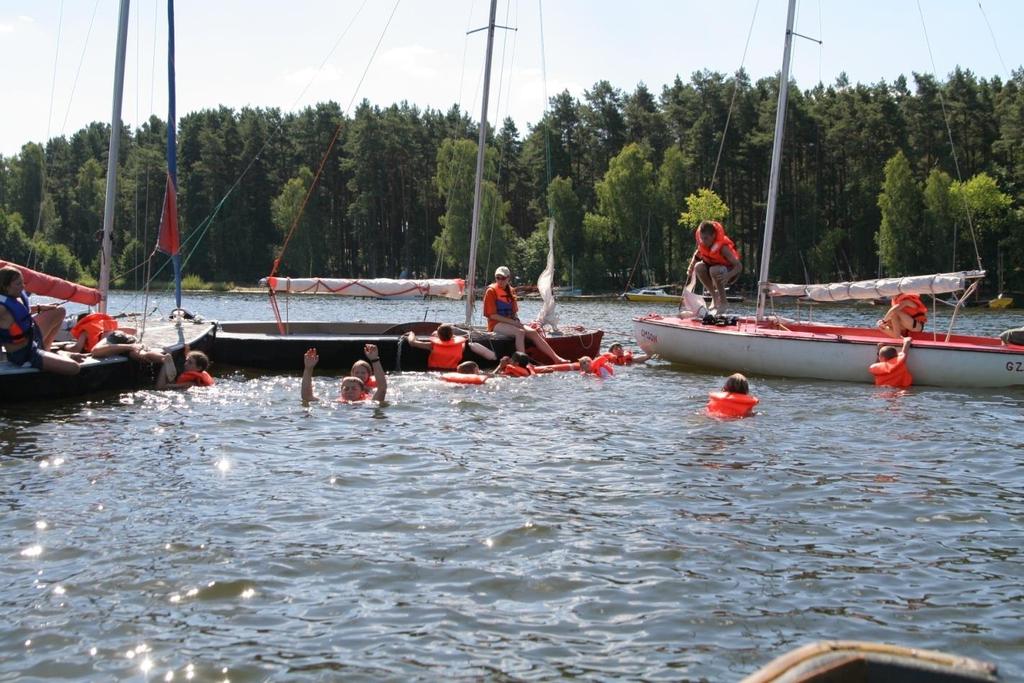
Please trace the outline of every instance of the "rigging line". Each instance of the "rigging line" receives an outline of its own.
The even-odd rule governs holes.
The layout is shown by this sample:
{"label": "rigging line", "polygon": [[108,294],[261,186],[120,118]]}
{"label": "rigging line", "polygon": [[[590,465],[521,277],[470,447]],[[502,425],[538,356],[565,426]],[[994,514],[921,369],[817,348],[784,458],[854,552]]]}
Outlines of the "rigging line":
{"label": "rigging line", "polygon": [[741,63],[734,75],[733,80],[733,91],[721,140],[709,188],[710,190],[714,190],[715,183],[722,155],[724,150],[724,146],[738,92],[739,84],[739,72],[743,69],[754,27],[757,14],[759,8],[760,0],[757,0],[748,31],[747,37],[741,59]]}
{"label": "rigging line", "polygon": [[43,209],[43,200],[45,193],[46,176],[45,171],[45,145],[50,139],[57,73],[59,60],[64,4],[62,0],[59,7],[58,22],[53,70],[51,81],[51,89],[46,132],[46,137],[43,144],[43,149],[40,179],[40,201],[37,213],[35,225],[30,243],[27,263],[27,267],[34,267],[35,238],[40,231]]}
{"label": "rigging line", "polygon": [[[943,87],[936,87],[942,111],[955,169],[959,183],[963,183],[956,147],[953,139],[949,116],[942,91]],[[976,237],[970,206],[964,201],[964,209],[972,239],[978,270],[983,270],[982,263]],[[931,65],[933,76],[938,76],[920,0],[916,1]]]}
{"label": "rigging line", "polygon": [[[552,134],[548,117],[550,101],[548,94],[548,88],[546,72],[546,52],[544,38],[544,25],[542,0],[538,0],[538,8],[540,43],[541,53],[542,82],[544,102],[542,118],[544,138],[545,160],[545,204],[547,204],[546,191],[552,180],[552,164],[550,139]],[[549,205],[547,209],[549,215],[551,210]]]}
{"label": "rigging line", "polygon": [[[332,151],[340,135],[345,119],[353,104],[361,86],[371,66],[396,12],[401,0],[396,0],[395,4],[380,35],[360,78],[353,92],[350,102],[336,128],[331,141],[321,160],[320,164],[300,207],[293,221],[278,257],[274,260],[271,275],[276,275],[280,262],[297,227],[306,206],[316,187]],[[246,170],[255,162],[258,155],[250,163]]]}
{"label": "rigging line", "polygon": [[995,50],[1001,65],[1005,74],[1009,75],[1009,71],[1007,68],[997,42],[996,38],[981,2],[981,0],[978,0],[978,6],[990,35]]}
{"label": "rigging line", "polygon": [[[504,148],[500,148],[495,186],[497,193],[490,214],[487,256],[485,260],[485,275],[490,269],[490,261],[494,239],[494,232],[502,202],[499,182],[501,178],[501,173],[506,161]],[[495,105],[495,137],[497,137],[497,120],[501,118],[500,114],[501,106],[502,85],[505,77],[505,61],[508,38],[508,34],[506,31],[503,36],[502,58],[499,70],[498,94]],[[509,93],[507,100],[511,100],[511,90],[512,74],[516,52],[518,34],[516,29],[512,29],[515,33],[509,65],[508,81]],[[512,0],[508,0],[506,7],[506,14],[505,23],[508,27],[511,12]],[[506,117],[510,106],[506,103]]]}
{"label": "rigging line", "polygon": [[61,128],[61,136],[66,129],[67,123],[78,82],[81,70],[85,57],[100,0],[96,0],[89,26],[83,46],[82,52],[75,76],[72,86],[71,93],[68,100],[68,105]]}

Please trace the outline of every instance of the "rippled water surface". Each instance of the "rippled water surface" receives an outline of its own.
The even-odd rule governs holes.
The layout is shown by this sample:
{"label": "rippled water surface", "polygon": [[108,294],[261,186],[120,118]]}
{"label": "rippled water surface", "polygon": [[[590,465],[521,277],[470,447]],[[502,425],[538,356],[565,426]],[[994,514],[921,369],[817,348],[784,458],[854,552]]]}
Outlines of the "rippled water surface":
{"label": "rippled water surface", "polygon": [[[658,363],[624,369],[606,381],[567,374],[457,388],[418,372],[394,375],[386,407],[301,406],[297,372],[263,376],[221,369],[215,389],[102,396],[90,401],[38,405],[0,412],[0,536],[4,559],[0,574],[0,680],[73,679],[225,680],[528,678],[736,680],[794,646],[825,637],[876,640],[932,648],[995,661],[1008,681],[1024,677],[1024,409],[1024,390],[882,390],[866,385],[751,378],[762,405],[755,418],[722,423],[703,416],[703,403],[723,379]],[[290,301],[292,319],[460,319],[463,304],[347,301],[317,297]],[[562,303],[563,320],[599,324],[610,341],[633,342],[631,317],[652,305]],[[270,310],[260,295],[192,296],[189,306],[211,319],[267,319]],[[960,329],[988,333],[1021,324],[1020,313],[968,312]],[[879,310],[853,307],[815,313],[817,319],[871,321]],[[332,398],[337,380],[320,375],[316,392]],[[114,306],[141,307],[141,301],[122,293]]]}

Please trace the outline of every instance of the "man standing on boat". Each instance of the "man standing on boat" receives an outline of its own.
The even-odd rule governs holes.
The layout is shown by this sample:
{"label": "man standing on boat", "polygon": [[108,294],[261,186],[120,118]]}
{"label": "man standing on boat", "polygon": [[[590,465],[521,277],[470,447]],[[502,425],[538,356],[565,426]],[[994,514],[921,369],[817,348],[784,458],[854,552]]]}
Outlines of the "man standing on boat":
{"label": "man standing on boat", "polygon": [[517,352],[525,352],[525,340],[529,339],[536,347],[556,364],[567,363],[568,361],[556,354],[540,331],[521,322],[518,316],[518,302],[510,280],[510,269],[504,265],[495,270],[495,282],[488,287],[483,298],[483,306],[484,314],[487,319],[488,330],[514,337]]}
{"label": "man standing on boat", "polygon": [[703,221],[695,231],[696,249],[687,270],[687,281],[695,273],[707,292],[711,292],[713,305],[716,314],[723,314],[726,309],[726,287],[734,281],[742,271],[742,267],[737,250],[732,240],[727,236],[721,223],[717,221]]}

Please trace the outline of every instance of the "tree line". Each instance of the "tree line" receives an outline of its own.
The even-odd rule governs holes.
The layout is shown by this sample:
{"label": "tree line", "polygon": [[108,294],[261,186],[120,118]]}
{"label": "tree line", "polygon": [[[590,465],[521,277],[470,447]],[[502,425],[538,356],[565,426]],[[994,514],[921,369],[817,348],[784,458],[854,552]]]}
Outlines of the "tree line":
{"label": "tree line", "polygon": [[[507,263],[522,281],[533,281],[545,265],[548,215],[556,220],[557,281],[595,291],[616,291],[632,285],[681,281],[694,247],[693,230],[701,218],[719,217],[738,246],[745,269],[740,287],[754,287],[764,222],[778,80],[702,71],[664,86],[657,96],[642,82],[630,93],[601,80],[577,99],[566,91],[551,98],[546,114],[523,134],[509,118],[489,132],[478,252],[479,278]],[[407,101],[383,108],[364,101],[348,116],[333,101],[288,114],[272,108],[208,109],[183,116],[178,133],[179,218],[187,271],[206,280],[250,284],[267,274],[293,224],[295,228],[279,272],[291,276],[466,276],[478,128],[463,111],[420,109]],[[959,67],[943,82],[922,73],[890,83],[851,84],[845,76],[803,91],[791,81],[771,275],[777,281],[812,282],[976,268],[979,260],[989,270],[991,290],[1001,263],[1008,291],[1024,289],[1024,68],[1006,80],[981,78]],[[59,275],[86,281],[98,271],[109,125],[94,123],[69,136],[24,145],[19,154],[0,158],[0,256]],[[114,234],[114,275],[121,286],[140,287],[160,216],[165,180],[166,123],[154,116],[136,130],[123,130]]]}

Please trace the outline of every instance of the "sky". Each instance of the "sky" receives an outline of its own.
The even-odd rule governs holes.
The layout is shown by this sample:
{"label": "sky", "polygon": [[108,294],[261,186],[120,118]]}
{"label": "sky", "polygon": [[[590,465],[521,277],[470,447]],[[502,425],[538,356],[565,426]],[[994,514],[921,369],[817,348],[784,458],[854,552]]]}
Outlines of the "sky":
{"label": "sky", "polygon": [[[210,107],[275,107],[292,112],[321,101],[334,100],[348,111],[364,98],[382,106],[401,101],[442,110],[457,104],[478,120],[486,32],[466,33],[487,24],[487,0],[176,0],[177,115]],[[742,65],[754,80],[774,75],[780,67],[787,4],[778,0],[499,0],[496,23],[516,29],[496,31],[490,121],[512,116],[522,133],[543,115],[546,98],[567,89],[578,98],[599,79],[630,93],[641,81],[657,95],[665,85],[703,69],[732,73]],[[800,0],[795,31],[823,42],[796,38],[792,76],[802,88],[831,83],[844,71],[852,82],[872,83],[918,72],[944,77],[958,65],[984,78],[1007,78],[1024,64],[1024,42],[1018,39],[1024,20],[1023,0]],[[0,5],[0,155],[15,155],[24,143],[73,133],[92,121],[110,121],[118,0],[4,0]],[[153,114],[166,119],[166,0],[136,0],[131,8],[122,119],[133,127]]]}

